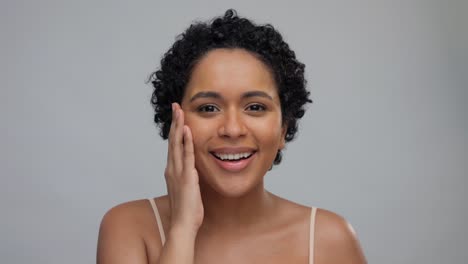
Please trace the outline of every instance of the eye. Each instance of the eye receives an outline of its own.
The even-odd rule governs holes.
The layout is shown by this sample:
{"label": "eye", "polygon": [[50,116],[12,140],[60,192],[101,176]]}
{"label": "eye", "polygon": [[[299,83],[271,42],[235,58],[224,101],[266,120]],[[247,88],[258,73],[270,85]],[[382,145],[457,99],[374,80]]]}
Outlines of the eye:
{"label": "eye", "polygon": [[212,112],[219,111],[219,110],[216,106],[212,105],[203,105],[198,108],[199,113],[200,112]]}
{"label": "eye", "polygon": [[247,107],[247,110],[252,111],[258,112],[261,111],[265,111],[266,109],[266,107],[260,104],[252,104]]}

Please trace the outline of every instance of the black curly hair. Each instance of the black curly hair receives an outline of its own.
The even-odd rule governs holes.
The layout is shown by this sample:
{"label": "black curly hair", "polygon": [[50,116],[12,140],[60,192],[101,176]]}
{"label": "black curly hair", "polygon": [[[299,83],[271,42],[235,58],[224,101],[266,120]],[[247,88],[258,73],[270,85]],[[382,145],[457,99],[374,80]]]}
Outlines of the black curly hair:
{"label": "black curly hair", "polygon": [[[297,60],[295,54],[284,40],[279,32],[270,24],[262,25],[257,25],[248,19],[239,17],[235,10],[228,9],[222,17],[218,17],[207,23],[199,22],[192,24],[183,34],[179,35],[171,48],[166,52],[161,61],[161,68],[151,75],[150,80],[154,88],[151,101],[155,111],[154,122],[160,127],[160,134],[163,139],[168,139],[172,116],[171,103],[176,102],[181,103],[188,82],[194,67],[201,58],[211,50],[221,48],[236,49],[243,49],[253,54],[268,66],[274,76],[277,85],[282,111],[282,121],[287,127],[285,138],[286,143],[293,140],[298,129],[298,121],[305,113],[304,104],[312,102],[309,98],[310,93],[306,89],[306,81],[304,77],[304,71],[305,65]],[[273,164],[280,164],[283,155],[279,149]]]}

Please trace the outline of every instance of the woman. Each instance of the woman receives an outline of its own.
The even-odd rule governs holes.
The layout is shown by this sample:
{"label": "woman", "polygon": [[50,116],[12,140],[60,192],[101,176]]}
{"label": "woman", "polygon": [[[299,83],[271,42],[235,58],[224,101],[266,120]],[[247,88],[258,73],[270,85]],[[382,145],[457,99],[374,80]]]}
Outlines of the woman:
{"label": "woman", "polygon": [[297,122],[304,114],[304,105],[310,101],[304,78],[304,65],[296,60],[294,53],[271,25],[259,26],[244,18],[239,18],[232,9],[210,23],[195,23],[181,35],[161,61],[161,68],[153,76],[154,91],[152,101],[155,111],[155,122],[160,126],[162,138],[169,139],[165,173],[168,195],[153,199],[128,202],[112,208],[103,218],[99,234],[97,262],[101,264],[114,263],[316,263],[366,263],[354,233],[348,223],[341,217],[329,211],[300,205],[274,195],[264,189],[264,176],[271,167],[281,162],[281,151],[287,142],[293,139],[297,130]]}

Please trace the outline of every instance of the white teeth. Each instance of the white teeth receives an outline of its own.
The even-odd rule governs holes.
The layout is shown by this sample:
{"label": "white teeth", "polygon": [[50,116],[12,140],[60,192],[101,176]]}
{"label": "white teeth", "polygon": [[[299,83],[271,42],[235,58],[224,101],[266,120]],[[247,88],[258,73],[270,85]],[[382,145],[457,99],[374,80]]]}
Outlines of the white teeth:
{"label": "white teeth", "polygon": [[242,158],[246,158],[253,154],[250,152],[246,152],[244,153],[228,154],[224,154],[214,153],[216,157],[217,157],[222,160],[238,160]]}

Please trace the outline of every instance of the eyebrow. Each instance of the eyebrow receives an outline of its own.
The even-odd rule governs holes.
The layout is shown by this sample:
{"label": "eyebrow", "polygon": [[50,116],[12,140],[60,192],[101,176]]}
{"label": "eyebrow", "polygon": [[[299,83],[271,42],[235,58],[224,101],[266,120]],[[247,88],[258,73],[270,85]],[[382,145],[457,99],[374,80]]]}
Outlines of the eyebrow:
{"label": "eyebrow", "polygon": [[[199,92],[193,96],[190,100],[190,102],[200,98],[207,98],[222,99],[222,97],[219,93],[211,91],[207,91],[205,92]],[[250,91],[243,93],[241,97],[244,99],[254,97],[261,97],[266,98],[273,101],[272,97],[266,93],[262,91]]]}
{"label": "eyebrow", "polygon": [[194,95],[190,100],[190,102],[191,102],[199,98],[209,98],[220,99],[222,98],[220,94],[215,92],[209,91],[205,92],[199,92]]}

